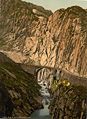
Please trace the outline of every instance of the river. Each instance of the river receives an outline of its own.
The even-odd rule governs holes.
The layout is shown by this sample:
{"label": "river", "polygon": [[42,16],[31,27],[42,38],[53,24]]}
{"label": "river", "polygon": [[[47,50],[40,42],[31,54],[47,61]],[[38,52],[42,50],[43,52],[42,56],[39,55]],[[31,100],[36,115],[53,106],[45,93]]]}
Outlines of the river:
{"label": "river", "polygon": [[31,119],[51,119],[50,114],[49,116],[49,111],[48,107],[50,103],[50,95],[47,88],[46,84],[42,82],[38,82],[38,84],[42,87],[40,91],[43,97],[43,101],[42,101],[44,108],[42,109],[37,110],[31,115]]}

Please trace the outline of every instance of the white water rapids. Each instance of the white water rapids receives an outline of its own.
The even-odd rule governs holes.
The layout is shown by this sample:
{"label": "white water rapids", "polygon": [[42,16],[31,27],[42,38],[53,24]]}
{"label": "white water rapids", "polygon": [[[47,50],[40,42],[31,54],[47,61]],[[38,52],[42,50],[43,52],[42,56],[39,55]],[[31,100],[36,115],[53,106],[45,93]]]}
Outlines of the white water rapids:
{"label": "white water rapids", "polygon": [[43,101],[42,101],[44,108],[42,109],[37,110],[31,115],[31,119],[50,119],[51,118],[49,114],[49,109],[48,108],[50,101],[50,95],[48,91],[46,83],[41,82],[43,81],[39,82],[38,80],[38,84],[42,87],[40,91],[42,96],[43,96]]}

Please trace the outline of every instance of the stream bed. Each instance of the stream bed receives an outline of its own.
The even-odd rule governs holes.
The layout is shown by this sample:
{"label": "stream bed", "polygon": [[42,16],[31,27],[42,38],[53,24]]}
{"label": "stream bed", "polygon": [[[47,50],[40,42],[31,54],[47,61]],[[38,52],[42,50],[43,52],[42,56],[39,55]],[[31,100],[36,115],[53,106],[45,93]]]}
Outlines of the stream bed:
{"label": "stream bed", "polygon": [[42,87],[40,91],[42,96],[43,96],[43,101],[42,101],[44,108],[42,109],[37,110],[31,115],[31,119],[51,119],[49,112],[49,109],[48,109],[50,102],[50,95],[47,88],[46,84],[45,84],[42,82],[38,82],[38,84]]}

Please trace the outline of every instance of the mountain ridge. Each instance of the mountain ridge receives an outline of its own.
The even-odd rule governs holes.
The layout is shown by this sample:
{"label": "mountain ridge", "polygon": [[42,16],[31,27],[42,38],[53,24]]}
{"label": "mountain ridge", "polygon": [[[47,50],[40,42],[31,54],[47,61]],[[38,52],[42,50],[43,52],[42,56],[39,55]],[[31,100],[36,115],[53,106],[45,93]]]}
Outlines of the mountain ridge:
{"label": "mountain ridge", "polygon": [[[33,64],[38,65],[44,65],[48,66],[64,68],[72,72],[72,73],[76,73],[81,76],[87,76],[87,48],[87,11],[82,8],[78,6],[75,6],[64,9],[57,10],[56,12],[52,13],[49,11],[44,11],[41,13],[41,11],[38,12],[32,4],[30,8],[30,3],[28,3],[20,1],[20,4],[16,5],[15,8],[12,13],[9,14],[9,18],[7,15],[4,15],[8,18],[4,20],[4,25],[3,32],[0,28],[0,32],[3,33],[0,37],[0,46],[1,46],[0,50],[2,50],[6,52],[8,56],[14,60],[17,59],[12,56],[14,55],[16,58],[16,54],[19,54],[20,58],[18,59],[24,59],[23,61],[19,60],[19,62],[23,63],[29,63],[29,61],[33,62]],[[47,16],[42,15],[46,12],[47,14],[51,14]],[[39,7],[38,10],[41,9]],[[22,55],[20,56],[20,52]]]}

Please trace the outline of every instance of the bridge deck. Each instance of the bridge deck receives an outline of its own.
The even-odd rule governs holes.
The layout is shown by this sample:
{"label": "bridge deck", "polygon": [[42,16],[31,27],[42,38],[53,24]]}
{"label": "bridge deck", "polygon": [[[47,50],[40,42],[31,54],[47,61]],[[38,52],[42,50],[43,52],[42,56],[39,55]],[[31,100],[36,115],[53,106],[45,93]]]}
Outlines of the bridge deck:
{"label": "bridge deck", "polygon": [[55,69],[55,67],[41,66],[35,65],[37,66],[33,65],[21,65],[24,70],[25,68],[25,72],[26,70],[27,72],[33,74],[34,75],[37,73],[34,71],[37,71],[37,69],[41,69],[46,68],[51,70],[58,69],[62,71],[62,78],[67,78],[65,79],[71,80],[69,81],[73,84],[79,85],[82,85],[86,87],[87,87],[87,77],[81,77],[78,75],[74,74],[69,71],[62,69],[57,68],[57,66]]}

